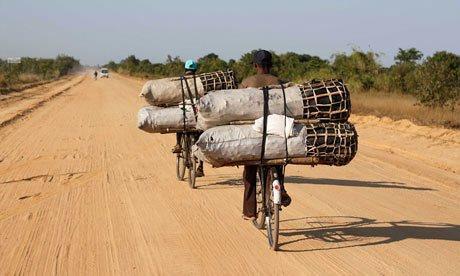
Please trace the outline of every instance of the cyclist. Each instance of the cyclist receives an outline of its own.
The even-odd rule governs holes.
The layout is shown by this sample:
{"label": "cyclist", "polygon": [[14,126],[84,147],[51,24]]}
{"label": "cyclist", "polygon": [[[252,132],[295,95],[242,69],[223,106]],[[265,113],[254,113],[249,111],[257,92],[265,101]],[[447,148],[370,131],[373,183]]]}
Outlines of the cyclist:
{"label": "cyclist", "polygon": [[[244,79],[239,87],[242,88],[247,88],[249,87],[258,88],[271,85],[278,85],[280,82],[279,78],[269,73],[272,67],[272,56],[270,52],[265,50],[258,50],[253,57],[253,63],[257,74]],[[256,185],[258,165],[252,165],[250,166],[244,166],[243,177],[244,188],[243,211],[243,218],[247,220],[252,220],[256,219],[257,206],[256,197]],[[291,200],[283,186],[282,191],[281,204],[286,207],[290,204]],[[282,176],[282,166],[276,166],[279,175]]]}
{"label": "cyclist", "polygon": [[[197,63],[193,60],[188,59],[185,63],[185,74],[183,75],[194,75],[196,72],[198,67]],[[176,132],[176,144],[172,150],[173,153],[179,153],[183,150],[180,144],[181,139],[183,134],[178,132],[177,134]],[[195,174],[196,177],[204,177],[203,161],[200,161]],[[199,138],[199,134],[196,134],[196,140]]]}

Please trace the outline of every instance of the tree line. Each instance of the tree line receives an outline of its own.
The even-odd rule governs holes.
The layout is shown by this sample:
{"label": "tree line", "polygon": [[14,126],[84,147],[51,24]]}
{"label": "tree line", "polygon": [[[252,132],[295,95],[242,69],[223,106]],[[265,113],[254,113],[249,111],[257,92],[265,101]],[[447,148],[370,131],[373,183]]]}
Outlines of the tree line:
{"label": "tree line", "polygon": [[[372,51],[362,51],[354,48],[350,53],[336,53],[328,60],[316,56],[291,52],[280,54],[273,52],[273,73],[282,79],[299,83],[313,79],[332,78],[343,78],[353,91],[369,91],[396,92],[414,95],[422,105],[434,107],[446,107],[452,110],[459,104],[460,96],[460,56],[446,51],[439,51],[425,58],[421,52],[414,48],[400,49],[394,58],[394,64],[389,67],[384,67],[379,61],[380,54]],[[150,78],[172,77],[183,74],[184,62],[180,57],[173,57],[168,55],[165,63],[153,63],[148,59],[141,60],[131,55],[117,63],[112,61],[105,65],[109,69],[125,74]],[[239,81],[248,76],[254,74],[252,62],[254,50],[242,55],[240,59],[226,61],[213,53],[206,55],[198,60],[199,72],[206,72],[229,69],[234,70]]]}
{"label": "tree line", "polygon": [[55,58],[38,58],[24,57],[17,63],[10,63],[6,60],[0,59],[0,88],[5,90],[19,84],[35,82],[44,80],[48,80],[66,75],[74,68],[80,66],[79,61],[73,57],[65,55],[59,55]]}

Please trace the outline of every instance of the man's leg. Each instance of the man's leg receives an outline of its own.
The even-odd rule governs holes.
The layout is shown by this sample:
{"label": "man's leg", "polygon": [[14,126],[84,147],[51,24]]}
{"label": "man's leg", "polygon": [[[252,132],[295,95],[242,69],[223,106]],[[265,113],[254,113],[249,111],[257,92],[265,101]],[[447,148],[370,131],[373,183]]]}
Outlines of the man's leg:
{"label": "man's leg", "polygon": [[281,164],[280,166],[276,166],[276,168],[279,179],[281,179],[284,181],[280,181],[281,187],[281,202],[282,206],[286,207],[290,205],[291,201],[291,197],[290,197],[285,189],[284,180],[283,167]]}
{"label": "man's leg", "polygon": [[197,168],[196,173],[196,177],[204,177],[204,174],[203,161],[199,161],[199,166]]}
{"label": "man's leg", "polygon": [[243,173],[244,192],[243,207],[243,215],[247,218],[256,218],[256,211],[257,206],[256,199],[256,183],[258,166],[245,166]]}
{"label": "man's leg", "polygon": [[182,133],[176,133],[176,145],[173,147],[172,152],[178,154],[176,153],[180,153],[182,151],[181,144]]}

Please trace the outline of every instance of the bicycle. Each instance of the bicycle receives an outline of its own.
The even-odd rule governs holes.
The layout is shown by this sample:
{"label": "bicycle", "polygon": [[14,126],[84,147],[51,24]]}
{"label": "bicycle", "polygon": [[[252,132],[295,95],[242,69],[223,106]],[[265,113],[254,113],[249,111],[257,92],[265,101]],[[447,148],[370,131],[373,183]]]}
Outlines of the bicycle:
{"label": "bicycle", "polygon": [[195,96],[193,96],[189,85],[187,81],[184,76],[180,77],[182,93],[183,126],[182,134],[180,141],[181,148],[181,152],[176,154],[176,173],[178,181],[179,180],[183,182],[186,168],[188,171],[188,179],[189,187],[193,189],[195,188],[196,180],[196,175],[198,159],[193,155],[192,151],[192,147],[195,143],[197,134],[199,134],[199,131],[193,130],[188,130],[186,122],[187,111],[186,104],[186,91],[193,111],[193,115],[196,121],[197,116],[196,107],[195,105],[199,98],[198,93],[195,74],[193,74],[193,80],[195,91]]}
{"label": "bicycle", "polygon": [[188,171],[188,181],[190,188],[195,189],[197,164],[198,162],[197,158],[193,156],[192,151],[192,146],[195,142],[195,132],[184,132],[181,137],[181,148],[182,148],[181,152],[176,154],[176,172],[178,181],[179,180],[183,182],[186,168]]}
{"label": "bicycle", "polygon": [[279,168],[279,166],[267,165],[260,165],[257,174],[256,188],[257,210],[256,218],[253,222],[254,226],[258,229],[266,228],[267,237],[270,248],[275,251],[278,249],[279,227],[281,204],[281,187],[284,183],[284,173]]}

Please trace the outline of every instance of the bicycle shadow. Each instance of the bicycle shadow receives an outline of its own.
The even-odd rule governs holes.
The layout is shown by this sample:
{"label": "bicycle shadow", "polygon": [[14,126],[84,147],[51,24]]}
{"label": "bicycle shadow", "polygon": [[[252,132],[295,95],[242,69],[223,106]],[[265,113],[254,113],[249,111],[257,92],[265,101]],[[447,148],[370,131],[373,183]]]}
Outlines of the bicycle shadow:
{"label": "bicycle shadow", "polygon": [[435,191],[435,189],[430,188],[416,187],[408,186],[404,183],[400,182],[372,181],[349,180],[345,179],[321,178],[314,178],[298,176],[285,176],[285,183],[299,184],[320,185],[348,186],[357,187],[382,188],[403,189],[408,190],[431,191]]}
{"label": "bicycle shadow", "polygon": [[196,187],[198,189],[225,189],[240,188],[243,184],[242,179],[240,178],[229,178],[231,179],[219,180],[221,181],[209,182],[211,183],[201,185]]}
{"label": "bicycle shadow", "polygon": [[[315,217],[284,220],[280,221],[280,239],[279,250],[289,252],[301,252],[329,250],[387,244],[408,239],[433,240],[460,241],[460,225],[445,223],[432,223],[409,221],[407,220],[388,222],[368,218],[347,216],[326,216],[324,217]],[[285,247],[289,245],[299,246],[299,243],[306,240],[314,241],[315,247],[304,249],[286,249]],[[286,224],[292,223],[297,224],[302,221],[310,226],[299,228],[281,228]],[[283,238],[292,239],[283,242]],[[309,242],[309,246],[313,245]]]}

